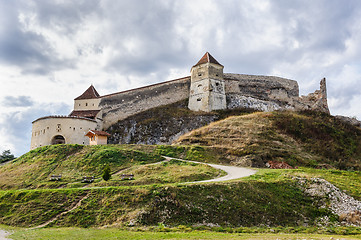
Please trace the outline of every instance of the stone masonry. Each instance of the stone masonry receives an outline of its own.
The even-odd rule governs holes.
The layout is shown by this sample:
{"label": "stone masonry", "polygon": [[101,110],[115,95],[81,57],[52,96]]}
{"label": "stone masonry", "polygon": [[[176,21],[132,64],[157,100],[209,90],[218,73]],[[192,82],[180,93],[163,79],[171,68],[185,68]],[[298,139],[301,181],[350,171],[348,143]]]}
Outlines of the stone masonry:
{"label": "stone masonry", "polygon": [[[83,94],[74,100],[74,109],[69,116],[50,116],[39,118],[33,122],[32,139],[31,148],[51,144],[54,137],[67,143],[88,144],[83,137],[83,132],[90,129],[97,130],[107,129],[118,122],[144,111],[157,107],[188,99],[188,109],[195,111],[211,112],[215,110],[245,108],[249,108],[261,111],[288,110],[312,110],[328,113],[326,82],[325,78],[320,81],[320,89],[306,96],[299,96],[299,84],[294,80],[272,76],[237,74],[223,72],[224,66],[207,52],[191,69],[191,75],[181,78],[131,90],[100,96],[92,85]],[[60,131],[52,134],[46,129],[55,129],[59,125],[68,130],[72,129],[72,134],[77,134],[76,138],[71,137],[68,132],[64,137]],[[87,123],[79,125],[78,122]]]}

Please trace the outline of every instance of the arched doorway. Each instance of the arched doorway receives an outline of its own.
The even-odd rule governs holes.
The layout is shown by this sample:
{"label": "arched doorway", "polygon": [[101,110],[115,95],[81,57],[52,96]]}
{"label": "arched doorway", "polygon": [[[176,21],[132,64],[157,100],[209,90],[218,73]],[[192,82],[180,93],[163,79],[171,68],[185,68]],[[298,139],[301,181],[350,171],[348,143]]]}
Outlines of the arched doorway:
{"label": "arched doorway", "polygon": [[65,139],[64,137],[60,135],[57,135],[53,137],[51,143],[52,145],[59,144],[65,144]]}

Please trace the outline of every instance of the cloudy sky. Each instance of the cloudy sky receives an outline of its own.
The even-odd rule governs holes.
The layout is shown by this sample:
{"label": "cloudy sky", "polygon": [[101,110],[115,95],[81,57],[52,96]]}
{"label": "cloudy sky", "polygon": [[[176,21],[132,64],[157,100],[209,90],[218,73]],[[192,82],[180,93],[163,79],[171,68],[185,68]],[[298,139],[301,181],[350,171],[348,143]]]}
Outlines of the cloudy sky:
{"label": "cloudy sky", "polygon": [[297,80],[300,86],[300,93],[304,95],[317,89],[321,78],[326,77],[328,88],[328,99],[331,113],[361,118],[361,1],[355,0],[272,0],[153,0],[72,0],[23,0],[0,0],[0,150],[9,149],[18,156],[30,150],[31,122],[41,116],[57,114],[66,115],[71,112],[74,98],[80,95],[91,83],[103,95],[189,75],[190,68],[208,51],[225,67],[225,72],[250,74],[273,75]]}

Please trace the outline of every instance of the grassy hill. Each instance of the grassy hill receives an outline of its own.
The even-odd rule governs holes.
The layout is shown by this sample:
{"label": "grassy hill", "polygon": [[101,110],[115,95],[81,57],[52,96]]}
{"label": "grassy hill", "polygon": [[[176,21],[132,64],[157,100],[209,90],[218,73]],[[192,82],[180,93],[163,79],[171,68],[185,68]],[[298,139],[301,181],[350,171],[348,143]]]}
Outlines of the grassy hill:
{"label": "grassy hill", "polygon": [[[300,178],[305,183],[314,184],[313,178],[325,179],[356,199],[361,200],[361,129],[347,124],[328,115],[308,112],[273,112],[271,113],[251,113],[234,116],[215,122],[184,135],[173,145],[115,145],[97,146],[65,145],[45,146],[31,151],[12,162],[0,167],[0,223],[13,226],[32,227],[53,220],[48,226],[67,227],[76,226],[80,227],[111,226],[120,227],[136,231],[145,227],[159,228],[166,232],[173,228],[224,231],[230,232],[268,231],[270,226],[278,231],[317,231],[319,225],[326,226],[322,228],[323,233],[339,233],[339,218],[328,209],[329,199],[325,196],[311,197],[300,184]],[[167,156],[203,162],[259,167],[264,167],[268,160],[284,161],[299,169],[259,169],[258,173],[249,177],[228,182],[188,184],[184,182],[214,178],[223,173],[203,164],[188,163],[176,160],[165,162],[163,156]],[[102,180],[101,176],[106,165],[110,166],[112,177],[109,181]],[[83,176],[95,176],[95,182],[90,184],[80,182]],[[124,174],[135,174],[135,180],[122,181],[120,176]],[[63,176],[61,181],[49,181],[49,175],[59,174]],[[345,229],[345,232],[361,233],[361,228]],[[255,227],[261,230],[251,230]]]}
{"label": "grassy hill", "polygon": [[[113,145],[93,146],[75,145],[70,144],[66,145],[57,145],[40,147],[27,153],[10,163],[0,167],[0,189],[18,189],[25,188],[29,189],[40,188],[70,188],[87,186],[106,185],[132,185],[162,183],[191,181],[208,179],[220,175],[221,172],[206,165],[186,163],[174,160],[166,163],[149,165],[165,160],[157,151],[156,146]],[[110,181],[106,183],[101,179],[105,165],[109,165],[113,175]],[[94,183],[90,184],[81,183],[83,176],[94,176],[96,179]],[[121,174],[135,174],[135,179],[131,181],[121,181]],[[62,175],[61,181],[49,181],[50,175]]]}
{"label": "grassy hill", "polygon": [[218,150],[218,153],[232,164],[237,165],[259,167],[264,167],[267,162],[271,160],[285,161],[292,166],[304,166],[318,168],[333,168],[353,170],[361,170],[361,129],[346,123],[326,114],[311,112],[303,112],[301,113],[284,111],[286,112],[255,113],[239,116],[233,116],[210,124],[201,128],[194,130],[178,139],[176,144],[181,145],[196,145],[207,146]]}

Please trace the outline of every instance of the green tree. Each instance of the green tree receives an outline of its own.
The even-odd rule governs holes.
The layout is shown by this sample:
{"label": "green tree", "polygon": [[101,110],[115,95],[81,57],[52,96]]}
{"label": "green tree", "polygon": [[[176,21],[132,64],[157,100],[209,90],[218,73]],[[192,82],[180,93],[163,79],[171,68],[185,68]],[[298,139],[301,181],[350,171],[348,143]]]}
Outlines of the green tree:
{"label": "green tree", "polygon": [[108,164],[107,164],[104,169],[102,177],[105,181],[108,181],[111,177],[110,168]]}
{"label": "green tree", "polygon": [[8,161],[15,159],[14,155],[12,154],[11,154],[10,150],[4,150],[2,154],[0,156],[0,163]]}

